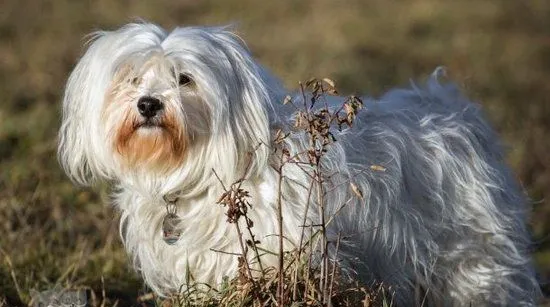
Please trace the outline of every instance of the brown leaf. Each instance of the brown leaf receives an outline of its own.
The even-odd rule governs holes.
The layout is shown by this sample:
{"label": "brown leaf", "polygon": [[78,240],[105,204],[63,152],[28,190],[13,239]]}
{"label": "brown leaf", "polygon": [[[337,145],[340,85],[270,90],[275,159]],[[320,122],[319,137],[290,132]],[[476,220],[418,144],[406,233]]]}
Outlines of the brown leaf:
{"label": "brown leaf", "polygon": [[223,193],[216,202],[216,203],[220,204],[225,202],[225,200],[227,197],[229,193],[229,191],[227,191]]}
{"label": "brown leaf", "polygon": [[344,105],[344,109],[347,114],[353,113],[354,112],[354,108],[349,104],[351,103],[345,103]]}
{"label": "brown leaf", "polygon": [[362,200],[364,199],[362,191],[352,182],[350,182],[350,185],[352,192]]}
{"label": "brown leaf", "polygon": [[360,98],[356,96],[351,96],[353,97],[353,101],[358,104],[359,104],[359,105],[361,108],[364,104],[361,98]]}
{"label": "brown leaf", "polygon": [[329,85],[333,88],[335,87],[335,82],[331,79],[327,78],[323,78],[323,81]]}
{"label": "brown leaf", "polygon": [[285,105],[291,102],[292,102],[292,97],[289,95],[288,95],[284,98],[283,103],[283,105]]}
{"label": "brown leaf", "polygon": [[386,168],[380,165],[372,165],[371,164],[370,169],[376,171],[385,172],[386,170]]}
{"label": "brown leaf", "polygon": [[305,87],[309,87],[313,84],[317,82],[317,79],[315,78],[310,78],[312,79],[307,80],[305,84],[307,86]]}

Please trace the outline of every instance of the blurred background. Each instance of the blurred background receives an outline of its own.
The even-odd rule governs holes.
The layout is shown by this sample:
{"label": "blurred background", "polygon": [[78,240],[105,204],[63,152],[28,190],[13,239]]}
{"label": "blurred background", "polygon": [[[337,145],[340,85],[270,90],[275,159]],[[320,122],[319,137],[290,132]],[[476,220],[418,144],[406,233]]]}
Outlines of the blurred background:
{"label": "blurred background", "polygon": [[100,187],[100,191],[74,187],[61,172],[56,159],[56,135],[60,122],[60,99],[67,76],[82,52],[86,34],[99,29],[112,29],[141,17],[169,28],[179,25],[223,25],[232,23],[260,62],[275,72],[290,89],[296,89],[298,81],[316,77],[331,77],[343,94],[359,93],[377,96],[390,87],[407,84],[411,79],[423,80],[439,65],[446,66],[450,75],[470,97],[484,105],[488,116],[507,142],[509,161],[533,202],[532,229],[536,241],[535,256],[541,279],[546,282],[550,276],[550,136],[550,0],[464,0],[460,1],[414,0],[225,1],[54,0],[1,0],[0,5],[0,306],[29,303],[32,290],[44,290],[56,286],[88,288],[108,305],[131,306],[145,290],[141,281],[130,269],[119,238],[115,212],[109,207],[108,187]]}

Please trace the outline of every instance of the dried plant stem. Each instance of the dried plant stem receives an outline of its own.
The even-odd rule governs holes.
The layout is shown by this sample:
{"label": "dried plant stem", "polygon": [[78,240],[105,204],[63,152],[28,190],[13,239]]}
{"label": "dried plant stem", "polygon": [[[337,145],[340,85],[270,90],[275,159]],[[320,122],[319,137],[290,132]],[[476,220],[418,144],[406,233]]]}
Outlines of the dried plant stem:
{"label": "dried plant stem", "polygon": [[[247,213],[244,213],[245,220],[247,229],[251,239],[251,245],[254,251],[259,267],[262,277],[265,277],[265,272],[263,267],[258,249],[256,242],[255,237],[252,231],[253,226],[252,221],[248,218]],[[253,158],[253,154],[259,147],[263,145],[263,143],[259,143],[254,149],[254,150],[248,153],[248,162],[244,172],[242,176],[238,181],[238,189],[240,189],[242,184],[244,181],[251,167]],[[246,259],[247,264],[249,259]]]}
{"label": "dried plant stem", "polygon": [[244,244],[242,237],[242,232],[238,223],[237,221],[235,224],[238,235],[239,243],[241,247],[242,254],[243,260],[246,266],[247,271],[249,279],[252,280],[253,280],[253,276],[251,270],[250,265],[248,261],[247,254],[247,250]]}
{"label": "dried plant stem", "polygon": [[332,296],[334,283],[335,281],[335,277],[337,265],[337,258],[339,250],[340,243],[341,237],[341,233],[339,233],[337,238],[334,256],[333,259],[333,265],[331,275],[331,279],[329,289],[329,298],[333,297]]}
{"label": "dried plant stem", "polygon": [[[298,246],[298,251],[297,260],[300,261],[304,247],[303,246],[303,242],[305,230],[305,226],[309,211],[311,196],[313,189],[314,185],[314,181],[312,180],[310,185],[308,188],[308,193],[305,211],[303,216],[302,223],[299,245]],[[297,283],[298,282],[294,282],[293,287],[293,300],[296,300],[297,290]],[[294,272],[294,280],[296,281],[297,279],[298,271],[299,267],[297,266],[295,271]]]}
{"label": "dried plant stem", "polygon": [[214,252],[219,253],[235,256],[241,256],[242,254],[240,253],[230,252],[216,249],[212,248],[209,249]]}
{"label": "dried plant stem", "polygon": [[259,267],[259,269],[262,275],[262,277],[265,277],[265,273],[264,268],[262,264],[258,248],[256,242],[255,237],[252,231],[252,225],[249,218],[245,216],[245,218],[247,229],[251,239],[251,245],[254,251],[256,259],[257,259]]}
{"label": "dried plant stem", "polygon": [[283,155],[281,155],[281,162],[278,171],[279,176],[278,181],[278,197],[277,204],[278,216],[279,238],[278,273],[279,274],[278,279],[277,298],[278,306],[284,306],[284,261],[283,238],[283,225],[282,202],[282,193],[283,165],[284,167]]}
{"label": "dried plant stem", "polygon": [[[242,237],[242,232],[239,225],[238,220],[234,223],[236,228],[238,236],[238,240],[241,248],[242,256],[244,262],[247,270],[248,277],[253,281],[253,277],[250,266],[247,256],[247,251],[244,244]],[[225,193],[229,193],[230,191],[226,189],[226,188],[221,179],[214,169],[212,169],[213,172],[216,177],[222,186],[223,189]],[[240,187],[242,183],[244,180],[239,180],[238,187]],[[246,171],[243,176],[243,177],[246,175]]]}
{"label": "dried plant stem", "polygon": [[[312,253],[311,251],[308,255],[308,258],[306,270],[305,274],[306,274],[305,280],[306,280],[304,292],[304,298],[307,298],[308,294],[309,286],[310,274],[312,258]],[[310,231],[309,236],[310,247],[311,246],[311,242],[313,238],[313,228],[311,227],[309,227]]]}
{"label": "dried plant stem", "polygon": [[[332,220],[351,200],[346,201],[339,207],[330,210],[330,216],[327,202],[330,198],[330,193],[348,183],[355,194],[362,199],[362,192],[350,181],[333,185],[331,177],[339,171],[332,173],[321,164],[330,147],[336,140],[334,131],[351,126],[362,103],[358,98],[352,96],[333,112],[324,96],[337,94],[333,80],[326,79],[310,79],[305,84],[299,83],[303,106],[294,105],[291,96],[286,97],[282,104],[290,104],[297,110],[294,127],[287,132],[278,129],[273,141],[275,153],[280,150],[279,161],[274,161],[273,170],[278,174],[276,208],[278,229],[276,234],[270,234],[278,237],[278,252],[268,250],[257,244],[253,231],[254,222],[248,218],[247,212],[253,206],[249,203],[250,193],[242,187],[252,164],[254,151],[249,152],[248,163],[242,177],[226,188],[218,175],[214,173],[222,185],[224,192],[217,202],[227,208],[228,223],[234,223],[242,254],[227,252],[222,253],[239,256],[239,275],[237,279],[238,284],[228,292],[221,291],[222,298],[218,300],[220,306],[287,306],[295,304],[313,306],[331,306],[334,296],[340,298],[338,276],[338,255],[341,237],[339,233],[336,243],[334,257],[329,256],[333,242],[329,242],[327,229]],[[293,186],[307,191],[303,215],[300,219],[301,229],[295,251],[291,253],[285,252],[285,234],[292,230],[284,229],[283,192],[287,183]],[[276,267],[262,267],[260,251],[265,252],[278,257]],[[252,263],[254,258],[248,259],[247,255],[249,247],[253,249],[262,275],[261,279],[252,276]],[[304,181],[286,177],[285,164],[292,164],[292,171],[302,171],[305,177]],[[291,136],[294,131],[304,138],[296,144]],[[244,217],[245,224],[238,224],[239,219]],[[250,241],[242,235],[247,231]],[[309,240],[307,236],[305,227],[309,228]],[[261,145],[272,146],[261,142],[256,149]],[[296,151],[294,145],[302,148]],[[306,88],[311,91],[306,95]],[[290,238],[292,245],[296,243]],[[309,142],[304,145],[301,141]]]}
{"label": "dried plant stem", "polygon": [[320,285],[322,296],[321,300],[323,304],[327,304],[329,300],[328,293],[328,280],[329,276],[328,272],[329,268],[328,262],[328,243],[326,231],[325,210],[325,206],[323,194],[323,179],[321,175],[320,167],[321,166],[317,165],[315,173],[316,173],[317,199],[319,211],[321,232],[321,272]]}

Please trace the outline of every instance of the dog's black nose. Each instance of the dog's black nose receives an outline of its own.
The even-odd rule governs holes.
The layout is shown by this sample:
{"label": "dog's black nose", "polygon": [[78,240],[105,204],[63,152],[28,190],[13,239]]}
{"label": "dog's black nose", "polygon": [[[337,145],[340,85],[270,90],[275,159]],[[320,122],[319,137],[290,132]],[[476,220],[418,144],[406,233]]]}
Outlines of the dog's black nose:
{"label": "dog's black nose", "polygon": [[158,111],[162,110],[163,106],[159,99],[157,99],[153,97],[148,96],[144,96],[139,99],[137,105],[140,114],[145,117],[148,118],[154,117],[158,112]]}

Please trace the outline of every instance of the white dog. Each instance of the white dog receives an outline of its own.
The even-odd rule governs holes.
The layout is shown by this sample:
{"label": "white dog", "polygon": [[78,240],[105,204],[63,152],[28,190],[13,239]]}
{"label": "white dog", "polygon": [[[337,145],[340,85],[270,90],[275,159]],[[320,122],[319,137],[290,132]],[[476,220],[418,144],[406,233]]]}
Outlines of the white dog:
{"label": "white dog", "polygon": [[[219,180],[227,184],[237,181],[248,170],[243,186],[252,195],[249,215],[255,223],[253,230],[263,249],[278,251],[277,202],[278,174],[273,166],[278,161],[273,150],[258,143],[271,144],[277,130],[291,122],[292,116],[281,103],[287,93],[280,83],[256,62],[238,37],[224,28],[193,27],[177,28],[169,33],[154,24],[128,24],[114,32],[96,32],[88,49],[70,75],[63,102],[63,121],[59,138],[59,158],[65,171],[75,182],[86,185],[103,179],[115,184],[114,204],[122,213],[120,231],[126,249],[148,285],[161,295],[180,289],[190,272],[195,281],[216,284],[237,273],[237,260],[231,253],[240,252],[238,236],[232,224],[227,223],[226,209],[215,203],[224,190]],[[437,73],[423,86],[391,91],[378,100],[369,100],[358,116],[355,126],[335,135],[337,140],[323,158],[322,168],[331,178],[327,212],[334,212],[344,203],[348,203],[329,226],[328,234],[346,237],[339,251],[340,263],[356,278],[365,282],[378,281],[394,287],[398,305],[414,306],[416,288],[424,289],[427,303],[451,306],[533,306],[540,294],[529,255],[530,239],[526,227],[528,201],[504,162],[497,136],[484,119],[478,106],[465,99],[453,85],[439,83]],[[282,189],[284,228],[288,248],[299,240],[310,180],[298,166],[290,165],[284,169],[286,179]],[[286,146],[296,152],[308,147],[306,135],[286,138]],[[347,183],[352,180],[362,192],[363,199],[356,197]],[[264,263],[276,265],[275,259],[265,256]],[[311,211],[310,220],[317,219],[316,209]]]}

